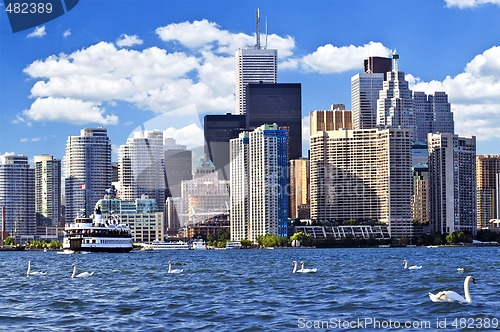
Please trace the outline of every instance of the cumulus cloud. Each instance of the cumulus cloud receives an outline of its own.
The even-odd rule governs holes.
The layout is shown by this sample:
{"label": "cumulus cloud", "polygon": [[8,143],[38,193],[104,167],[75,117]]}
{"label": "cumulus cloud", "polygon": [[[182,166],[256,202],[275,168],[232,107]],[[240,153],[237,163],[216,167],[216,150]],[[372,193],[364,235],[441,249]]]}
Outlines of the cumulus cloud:
{"label": "cumulus cloud", "polygon": [[452,105],[452,111],[454,112],[456,132],[462,135],[473,135],[477,136],[478,140],[485,140],[500,137],[500,46],[495,46],[474,57],[466,66],[463,72],[455,76],[448,76],[442,81],[423,82],[417,77],[407,75],[412,91],[423,91],[427,93],[431,93],[435,91],[445,91],[449,96],[449,100]]}
{"label": "cumulus cloud", "polygon": [[143,42],[137,35],[132,35],[122,34],[116,41],[116,45],[119,47],[128,47],[136,45],[140,45],[144,43]]}
{"label": "cumulus cloud", "polygon": [[[255,35],[249,35],[242,33],[233,33],[222,29],[216,24],[205,19],[200,21],[176,23],[157,28],[156,32],[160,39],[164,41],[172,41],[177,42],[186,47],[192,49],[210,49],[217,53],[230,54],[232,57],[237,49],[255,45],[256,41]],[[267,36],[269,49],[278,49],[278,57],[287,57],[291,55],[295,45],[294,39],[290,36],[283,37],[274,34]],[[265,35],[261,35],[261,45],[264,45]]]}
{"label": "cumulus cloud", "polygon": [[74,124],[78,124],[95,123],[105,125],[117,124],[118,120],[117,116],[111,115],[104,115],[105,109],[101,108],[99,104],[97,104],[76,99],[48,97],[46,98],[37,98],[28,110],[23,111],[23,115],[37,121],[62,122]]}
{"label": "cumulus cloud", "polygon": [[390,49],[385,47],[381,42],[373,42],[360,46],[351,45],[338,47],[331,44],[327,44],[323,46],[318,47],[316,51],[300,58],[292,58],[285,61],[280,64],[280,69],[301,69],[307,71],[325,74],[336,73],[359,69],[364,60],[370,56],[378,56],[387,57],[392,53]]}
{"label": "cumulus cloud", "polygon": [[197,124],[193,123],[179,129],[172,127],[167,128],[164,132],[164,137],[174,138],[177,144],[186,145],[188,149],[191,149],[203,146],[204,144],[204,135],[203,130]]}
{"label": "cumulus cloud", "polygon": [[38,27],[32,32],[27,35],[27,38],[41,38],[46,35],[46,30],[45,26],[40,26],[42,27]]}
{"label": "cumulus cloud", "polygon": [[457,7],[461,9],[468,8],[476,7],[481,5],[488,4],[500,5],[500,0],[445,0],[447,7],[451,8],[453,7]]}

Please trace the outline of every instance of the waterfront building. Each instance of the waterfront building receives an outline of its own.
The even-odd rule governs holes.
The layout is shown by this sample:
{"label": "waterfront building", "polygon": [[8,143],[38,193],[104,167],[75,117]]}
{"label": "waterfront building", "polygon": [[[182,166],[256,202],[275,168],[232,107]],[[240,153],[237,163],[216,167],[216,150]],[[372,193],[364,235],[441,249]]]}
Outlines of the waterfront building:
{"label": "waterfront building", "polygon": [[417,164],[412,167],[413,173],[412,200],[412,215],[413,221],[421,223],[428,222],[429,220],[429,170],[427,164]]}
{"label": "waterfront building", "polygon": [[491,219],[500,219],[499,205],[499,191],[500,189],[498,180],[500,176],[500,155],[477,155],[476,159],[477,195],[477,229],[485,229],[489,227]]}
{"label": "waterfront building", "polygon": [[244,131],[246,127],[246,120],[245,115],[234,115],[229,113],[222,115],[205,115],[204,120],[204,131],[205,143],[204,147],[205,159],[212,161],[218,172],[219,179],[225,180],[229,180],[229,143],[230,139],[237,138],[240,132]]}
{"label": "waterfront building", "polygon": [[105,128],[86,128],[81,130],[80,136],[69,136],[67,141],[64,162],[65,190],[66,212],[66,222],[73,222],[75,218],[84,212],[87,216],[91,214],[97,201],[102,198],[106,189],[110,188],[112,180],[111,153],[111,144]]}
{"label": "waterfront building", "polygon": [[415,140],[416,130],[416,120],[414,111],[412,91],[409,88],[409,83],[405,79],[405,73],[398,70],[398,63],[399,55],[394,52],[393,57],[394,64],[393,70],[387,73],[387,77],[384,81],[382,90],[379,91],[379,98],[377,101],[377,112],[376,125],[380,128],[400,128],[409,129],[412,140]]}
{"label": "waterfront building", "polygon": [[163,139],[163,131],[154,130],[152,131],[146,131],[134,132],[132,137],[128,138],[125,144],[120,146],[119,151],[119,166],[120,198],[125,201],[132,201],[145,195],[152,199],[155,199],[160,211],[163,211],[165,204],[165,193],[166,189],[165,182],[165,173]]}
{"label": "waterfront building", "polygon": [[166,201],[166,232],[167,236],[171,236],[174,237],[178,236],[179,232],[184,225],[181,225],[181,220],[180,216],[181,212],[185,211],[183,206],[183,202],[182,197],[168,197]]}
{"label": "waterfront building", "polygon": [[310,163],[310,179],[311,219],[320,222],[381,222],[388,225],[392,237],[411,237],[412,233],[411,202],[411,180],[412,182],[410,131],[406,129],[361,129],[357,130],[340,130],[319,132],[311,138]]}
{"label": "waterfront building", "polygon": [[1,230],[7,233],[18,241],[18,243],[23,243],[27,239],[32,239],[36,232],[35,201],[35,193],[34,189],[35,185],[34,173],[34,169],[29,166],[28,157],[21,155],[5,155],[0,157],[0,208],[5,208],[5,229]]}
{"label": "waterfront building", "polygon": [[246,128],[250,131],[255,129],[265,124],[276,123],[280,129],[288,131],[288,155],[289,159],[298,159],[302,157],[302,118],[301,114],[302,110],[301,105],[301,84],[297,83],[277,83],[273,84],[259,83],[252,83],[246,85]]}
{"label": "waterfront building", "polygon": [[173,138],[164,138],[164,157],[166,180],[166,197],[181,197],[181,182],[185,180],[192,180],[192,150],[187,150],[185,145],[177,144]]}
{"label": "waterfront building", "polygon": [[257,237],[268,234],[283,237],[288,236],[289,198],[288,190],[289,182],[287,147],[287,131],[279,128],[277,124],[265,124],[248,133],[243,133],[236,139],[232,139],[230,143],[231,149],[231,198],[230,202],[231,208],[231,240],[247,239],[256,242]]}
{"label": "waterfront building", "polygon": [[310,181],[309,175],[310,163],[308,158],[290,160],[290,217],[293,219],[310,219],[310,197],[309,193]]}
{"label": "waterfront building", "polygon": [[249,132],[241,132],[238,138],[230,140],[230,201],[230,230],[231,234],[230,237],[232,241],[238,241],[248,239],[249,233],[250,218],[249,213],[249,190],[250,186],[249,159],[248,155],[249,151]]}
{"label": "waterfront building", "polygon": [[195,168],[193,179],[182,181],[182,194],[183,206],[185,209],[180,215],[182,225],[186,225],[201,222],[215,216],[227,213],[229,209],[229,181],[225,180],[219,180],[215,167],[210,161],[201,160]]}
{"label": "waterfront building", "polygon": [[475,235],[477,228],[476,197],[476,141],[475,136],[463,137],[450,133],[429,133],[428,138],[429,162],[429,186],[430,208],[430,224],[432,232],[440,234],[447,234],[457,231],[467,231]]}
{"label": "waterfront building", "polygon": [[338,104],[336,105],[331,105],[331,110],[318,110],[310,112],[310,136],[314,135],[320,131],[329,131],[341,129],[353,129],[352,112],[348,110],[346,112],[344,104]]}
{"label": "waterfront building", "polygon": [[277,83],[277,49],[267,49],[267,44],[261,47],[260,38],[260,13],[257,9],[256,22],[256,44],[253,46],[249,46],[244,49],[238,49],[235,54],[235,75],[236,89],[235,93],[236,97],[236,114],[246,114],[246,92],[247,84],[252,83]]}
{"label": "waterfront building", "polygon": [[61,159],[56,159],[50,155],[41,155],[37,156],[34,156],[35,176],[35,204],[36,222],[37,226],[49,227],[52,226],[58,226],[60,222],[61,212]]}

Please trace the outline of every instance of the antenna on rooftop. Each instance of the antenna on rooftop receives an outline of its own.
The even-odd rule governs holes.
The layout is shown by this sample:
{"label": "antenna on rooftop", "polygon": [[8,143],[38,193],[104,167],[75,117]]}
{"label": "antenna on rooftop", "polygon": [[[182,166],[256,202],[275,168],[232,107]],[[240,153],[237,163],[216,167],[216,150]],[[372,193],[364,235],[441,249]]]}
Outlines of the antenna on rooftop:
{"label": "antenna on rooftop", "polygon": [[267,17],[266,15],[265,26],[266,34],[265,45],[265,49],[267,49],[268,43],[268,28],[267,21]]}
{"label": "antenna on rooftop", "polygon": [[256,15],[256,43],[255,47],[256,49],[260,49],[261,48],[260,43],[260,12],[259,8],[257,8]]}
{"label": "antenna on rooftop", "polygon": [[398,63],[399,55],[395,49],[392,55],[393,63],[394,61],[393,68],[394,72],[398,72]]}

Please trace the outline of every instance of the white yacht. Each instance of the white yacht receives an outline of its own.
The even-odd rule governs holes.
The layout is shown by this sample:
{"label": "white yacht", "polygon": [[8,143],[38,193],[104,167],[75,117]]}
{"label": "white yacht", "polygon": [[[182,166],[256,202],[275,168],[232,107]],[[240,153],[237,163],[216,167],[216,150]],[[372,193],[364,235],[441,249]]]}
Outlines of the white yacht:
{"label": "white yacht", "polygon": [[202,239],[195,239],[192,243],[192,249],[197,250],[205,250],[207,249],[207,245],[205,241]]}
{"label": "white yacht", "polygon": [[226,245],[226,250],[229,249],[241,249],[242,246],[240,241],[229,241]]}
{"label": "white yacht", "polygon": [[143,249],[146,250],[188,250],[189,248],[189,244],[183,241],[163,241],[155,240],[150,244],[143,245]]}

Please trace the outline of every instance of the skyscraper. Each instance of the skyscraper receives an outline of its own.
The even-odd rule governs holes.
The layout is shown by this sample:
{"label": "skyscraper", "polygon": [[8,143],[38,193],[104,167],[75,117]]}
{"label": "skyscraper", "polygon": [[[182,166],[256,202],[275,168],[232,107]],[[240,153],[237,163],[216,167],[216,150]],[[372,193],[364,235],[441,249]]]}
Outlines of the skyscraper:
{"label": "skyscraper", "polygon": [[330,110],[318,110],[310,112],[310,136],[314,135],[320,131],[328,131],[342,129],[353,129],[352,116],[352,112],[348,110],[346,112],[344,105],[340,105],[343,107],[333,108],[336,106],[341,106],[339,105],[332,105]]}
{"label": "skyscraper", "polygon": [[229,143],[230,139],[237,138],[240,132],[244,131],[246,127],[246,122],[245,115],[234,115],[229,113],[224,115],[206,115],[204,118],[204,131],[205,143],[204,147],[205,159],[212,161],[218,172],[219,179],[229,180]]}
{"label": "skyscraper", "polygon": [[[270,125],[266,124],[248,133],[248,141],[245,134],[241,133],[239,138],[231,139],[231,197],[230,201],[231,207],[231,227],[236,229],[232,232],[232,240],[248,239],[255,242],[258,236],[269,234],[284,237],[288,235],[289,200],[287,189],[289,184],[287,149],[287,135],[286,130],[279,129],[277,124]],[[247,159],[244,154],[248,153]],[[248,207],[247,211],[243,210]]]}
{"label": "skyscraper", "polygon": [[35,209],[37,226],[56,226],[59,224],[61,212],[61,160],[57,159],[50,155],[34,156],[35,172]]}
{"label": "skyscraper", "polygon": [[383,83],[383,88],[379,92],[379,98],[377,101],[377,116],[376,123],[379,128],[401,128],[410,129],[412,140],[414,140],[416,135],[416,120],[414,112],[413,99],[412,92],[409,88],[409,84],[405,79],[405,73],[398,70],[398,64],[399,54],[393,54],[394,65],[392,71],[387,73],[387,78]]}
{"label": "skyscraper", "polygon": [[164,145],[165,166],[166,178],[166,197],[181,197],[181,182],[184,180],[192,180],[192,150],[187,150],[185,145],[176,144],[174,138],[164,138]]}
{"label": "skyscraper", "polygon": [[476,141],[475,136],[469,137],[460,137],[451,133],[430,133],[428,137],[429,163],[430,221],[431,228],[434,233],[447,234],[457,231],[467,231],[475,235],[477,230],[476,195]]}
{"label": "skyscraper", "polygon": [[65,180],[66,214],[66,221],[71,222],[84,211],[86,215],[90,215],[98,200],[103,197],[106,189],[110,188],[112,180],[111,153],[111,144],[105,128],[86,128],[81,130],[80,136],[69,136],[66,145],[66,152],[64,160]]}
{"label": "skyscraper", "polygon": [[416,142],[427,144],[427,133],[454,133],[454,122],[450,104],[448,102],[448,95],[444,92],[435,92],[432,94],[427,95],[423,92],[415,91],[417,92],[413,92],[414,108],[414,112],[416,120],[416,134],[415,136]]}
{"label": "skyscraper", "polygon": [[0,156],[0,208],[5,207],[5,218],[6,228],[2,231],[7,231],[9,235],[14,237],[19,241],[24,235],[33,236],[36,232],[36,227],[34,187],[35,183],[34,178],[34,169],[29,166],[28,161],[28,157],[20,155],[11,155],[9,156]]}
{"label": "skyscraper", "polygon": [[305,158],[290,160],[290,217],[293,219],[310,219],[310,197],[309,193],[310,181],[310,166],[309,159]]}
{"label": "skyscraper", "polygon": [[389,226],[391,237],[412,236],[411,199],[411,155],[410,134],[408,130],[402,129],[363,129],[361,130],[348,130],[322,131],[311,137],[310,170],[311,219],[322,222],[342,222],[352,220],[359,222],[383,222]]}
{"label": "skyscraper", "polygon": [[127,201],[132,201],[146,195],[151,199],[155,199],[159,209],[159,211],[163,211],[165,204],[165,193],[166,189],[165,182],[165,174],[163,138],[163,131],[154,130],[153,131],[135,132],[133,137],[127,139],[126,144],[120,146],[119,153],[119,177],[121,192],[121,199]]}
{"label": "skyscraper", "polygon": [[487,228],[491,219],[499,219],[499,215],[500,213],[498,203],[499,199],[498,195],[500,190],[497,179],[500,173],[500,155],[477,155],[476,160],[477,193],[477,225],[478,229]]}
{"label": "skyscraper", "polygon": [[379,57],[375,56],[376,57],[368,57],[370,58],[364,60],[364,72],[367,73],[380,73],[384,74],[384,80],[386,77],[386,73],[392,71],[392,62],[390,58],[383,57]]}
{"label": "skyscraper", "polygon": [[246,85],[249,83],[277,83],[277,50],[273,49],[267,49],[267,44],[262,48],[260,41],[260,13],[257,9],[256,21],[257,30],[256,33],[256,44],[252,47],[248,47],[244,49],[238,49],[235,54],[236,66],[235,70],[236,86],[236,114],[246,114]]}
{"label": "skyscraper", "polygon": [[281,129],[285,129],[288,133],[288,155],[289,159],[298,159],[302,157],[301,95],[301,84],[297,83],[277,83],[273,84],[259,83],[252,83],[247,85],[247,109],[246,116],[247,130],[253,130],[265,124],[276,123]]}
{"label": "skyscraper", "polygon": [[413,220],[421,223],[429,221],[429,172],[427,164],[417,164],[412,167],[413,171],[412,201],[412,216]]}

